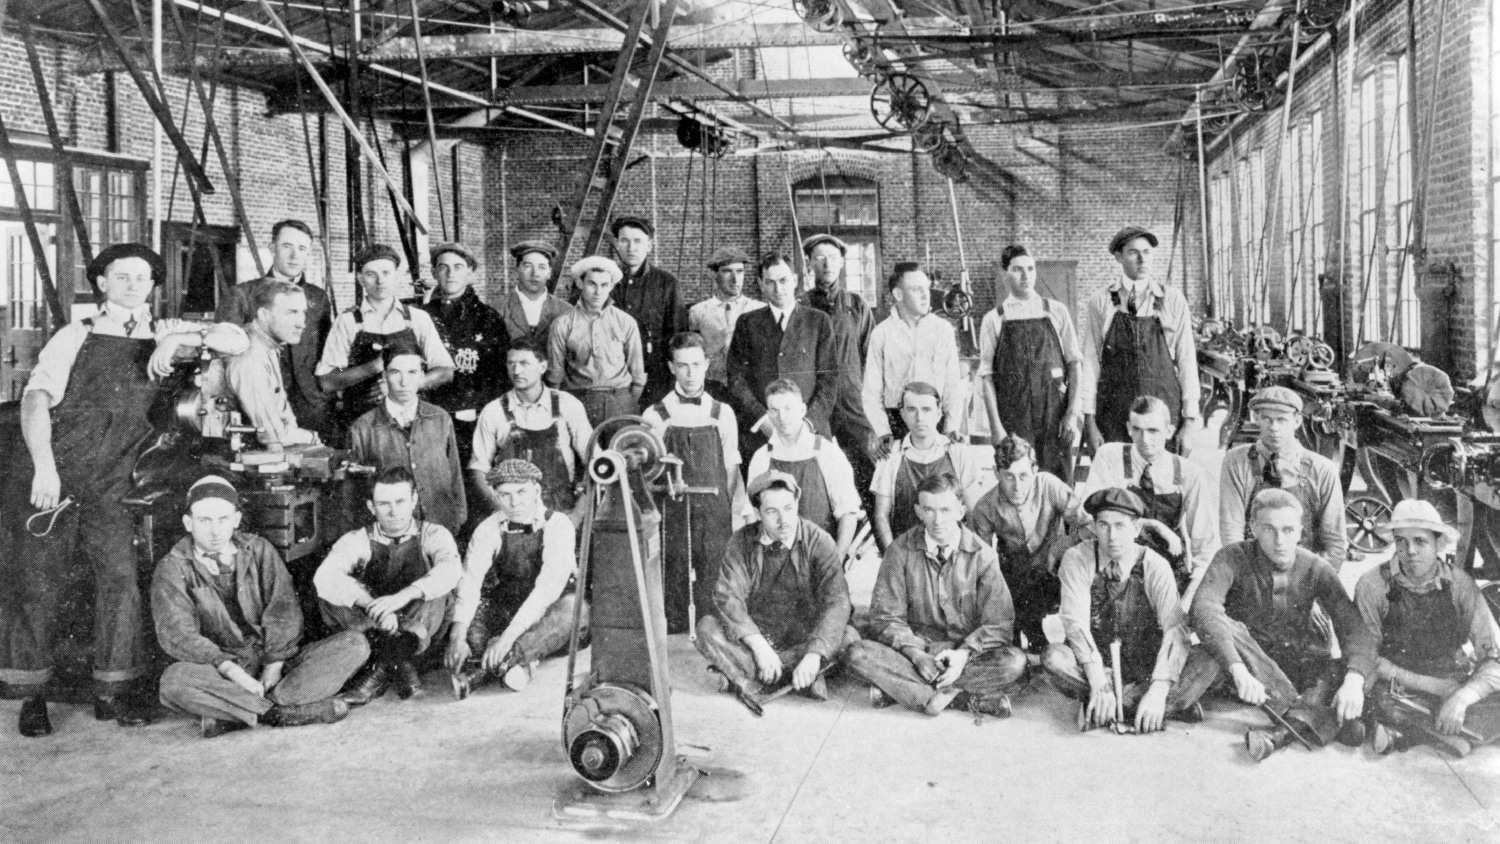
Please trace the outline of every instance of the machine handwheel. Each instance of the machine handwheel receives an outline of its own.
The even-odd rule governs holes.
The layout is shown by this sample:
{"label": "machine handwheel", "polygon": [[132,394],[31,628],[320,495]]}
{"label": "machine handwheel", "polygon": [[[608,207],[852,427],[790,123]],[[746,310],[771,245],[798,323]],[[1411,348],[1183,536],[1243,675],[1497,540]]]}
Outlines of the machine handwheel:
{"label": "machine handwheel", "polygon": [[1335,354],[1331,346],[1323,342],[1315,342],[1309,355],[1309,366],[1318,369],[1328,369],[1334,364]]}
{"label": "machine handwheel", "polygon": [[628,455],[629,461],[640,466],[644,480],[655,481],[667,467],[661,458],[667,454],[664,443],[649,427],[642,416],[623,415],[609,418],[596,427],[585,452],[594,456],[607,449]]}
{"label": "machine handwheel", "polygon": [[878,123],[884,128],[892,130],[899,128],[914,130],[926,123],[931,114],[931,97],[924,83],[919,79],[909,74],[896,72],[878,81],[871,95],[871,111]]}
{"label": "machine handwheel", "polygon": [[793,0],[794,9],[807,24],[820,32],[826,32],[836,28],[843,23],[843,11],[839,3],[834,0]]}
{"label": "machine handwheel", "polygon": [[1312,352],[1314,348],[1314,340],[1304,335],[1298,335],[1289,339],[1285,346],[1284,353],[1289,363],[1299,368],[1307,366],[1311,359]]}
{"label": "machine handwheel", "polygon": [[1359,495],[1346,502],[1345,514],[1346,520],[1346,535],[1351,546],[1364,553],[1378,553],[1389,547],[1390,541],[1382,535],[1390,520],[1392,508],[1381,499],[1367,495]]}

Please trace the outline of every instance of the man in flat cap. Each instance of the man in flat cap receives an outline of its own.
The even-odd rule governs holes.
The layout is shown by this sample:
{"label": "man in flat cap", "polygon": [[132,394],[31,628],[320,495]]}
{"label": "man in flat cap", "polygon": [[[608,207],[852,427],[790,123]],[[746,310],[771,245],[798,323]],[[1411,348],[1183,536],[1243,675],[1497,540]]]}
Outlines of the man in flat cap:
{"label": "man in flat cap", "polygon": [[1303,523],[1300,544],[1339,570],[1347,557],[1343,494],[1337,467],[1328,459],[1302,446],[1297,436],[1302,424],[1302,400],[1294,390],[1274,385],[1257,391],[1248,405],[1259,426],[1257,442],[1235,447],[1226,452],[1221,473],[1219,497],[1220,536],[1225,545],[1251,537],[1249,507],[1257,492],[1267,488],[1284,489],[1296,497],[1302,505]]}
{"label": "man in flat cap", "polygon": [[1376,643],[1378,658],[1375,676],[1369,678],[1367,712],[1375,723],[1371,738],[1377,751],[1383,753],[1417,742],[1428,742],[1453,755],[1465,756],[1476,739],[1488,741],[1500,733],[1500,702],[1493,696],[1500,691],[1500,637],[1493,616],[1472,577],[1453,563],[1450,558],[1460,532],[1443,522],[1436,508],[1429,502],[1407,499],[1395,504],[1388,527],[1396,546],[1393,558],[1362,575],[1355,588],[1354,600]]}
{"label": "man in flat cap", "polygon": [[635,318],[614,305],[611,297],[623,275],[615,261],[599,256],[591,256],[576,262],[570,271],[580,295],[575,310],[558,318],[550,328],[548,383],[572,393],[584,405],[590,424],[596,427],[611,417],[636,414],[647,382],[641,334]]}
{"label": "man in flat cap", "polygon": [[942,429],[957,442],[964,423],[964,375],[952,323],[931,312],[931,281],[923,267],[915,262],[897,262],[888,282],[894,305],[889,316],[873,328],[869,341],[862,382],[862,410],[877,439],[867,445],[875,461],[882,459],[909,433],[900,408],[905,385],[918,381],[931,384],[939,390],[944,423]]}
{"label": "man in flat cap", "polygon": [[512,290],[506,295],[497,309],[505,324],[508,337],[512,342],[522,337],[529,337],[540,342],[544,350],[548,341],[551,323],[558,317],[571,311],[572,307],[565,299],[547,292],[557,251],[553,245],[539,240],[527,240],[510,247],[510,254],[515,263],[516,281]]}
{"label": "man in flat cap", "polygon": [[1181,292],[1152,277],[1152,250],[1159,244],[1155,235],[1141,227],[1127,226],[1111,239],[1108,249],[1120,266],[1122,274],[1085,301],[1082,336],[1081,405],[1086,418],[1085,428],[1095,452],[1103,442],[1128,442],[1127,419],[1130,405],[1141,395],[1155,395],[1168,406],[1180,441],[1199,423],[1199,386],[1195,345],[1188,305]]}
{"label": "man in flat cap", "polygon": [[480,299],[473,286],[478,263],[470,251],[459,243],[440,243],[431,249],[431,267],[436,284],[408,303],[425,311],[432,317],[441,340],[454,362],[454,379],[429,391],[428,400],[451,415],[458,441],[460,459],[466,463],[470,457],[472,439],[478,412],[489,402],[509,388],[505,363],[509,337],[503,319],[497,311]]}
{"label": "man in flat cap", "polygon": [[458,584],[444,663],[453,674],[455,694],[462,701],[476,684],[490,677],[500,678],[506,687],[519,692],[529,684],[536,662],[566,647],[572,631],[576,611],[587,625],[588,606],[576,589],[576,530],[566,514],[545,507],[541,501],[542,471],[526,460],[508,459],[495,466],[488,478],[501,507],[477,526],[466,555],[463,577]]}
{"label": "man in flat cap", "polygon": [[703,337],[708,357],[707,388],[709,393],[722,400],[728,400],[727,351],[738,320],[745,313],[766,307],[765,303],[744,294],[745,271],[751,260],[741,249],[730,247],[717,250],[708,263],[708,267],[714,274],[714,291],[711,297],[692,306],[688,312],[688,327]]}
{"label": "man in flat cap", "polygon": [[852,606],[841,559],[831,537],[818,526],[799,516],[800,487],[791,475],[772,470],[755,477],[749,485],[750,499],[760,520],[737,530],[728,542],[713,595],[713,612],[698,620],[696,648],[720,671],[732,691],[755,698],[785,681],[819,701],[828,698],[823,674],[859,636],[849,624]]}
{"label": "man in flat cap", "polygon": [[[1233,693],[1244,703],[1261,708],[1273,720],[1270,728],[1250,729],[1244,738],[1251,758],[1258,762],[1294,741],[1320,747],[1335,739],[1353,748],[1363,742],[1365,733],[1361,716],[1367,679],[1376,675],[1376,641],[1330,563],[1297,544],[1303,523],[1301,502],[1287,490],[1271,488],[1257,492],[1250,509],[1253,539],[1225,544],[1213,558],[1192,601],[1191,626],[1200,639],[1182,670],[1175,696],[1186,707],[1214,686],[1232,684]],[[1343,656],[1334,659],[1327,627],[1314,622],[1315,606],[1329,616]]]}
{"label": "man in flat cap", "polygon": [[654,245],[655,228],[650,221],[640,216],[616,216],[609,227],[624,275],[614,294],[615,306],[635,320],[639,329],[647,376],[647,384],[642,397],[643,404],[650,405],[671,389],[672,378],[668,365],[667,344],[671,337],[688,328],[686,308],[676,277],[650,260]]}
{"label": "man in flat cap", "polygon": [[[1055,688],[1082,703],[1078,721],[1081,729],[1114,723],[1117,709],[1133,714],[1136,732],[1163,730],[1166,717],[1182,707],[1170,696],[1190,649],[1187,621],[1171,568],[1161,556],[1136,542],[1145,508],[1140,498],[1125,488],[1098,489],[1084,501],[1084,509],[1094,520],[1094,538],[1074,546],[1064,554],[1058,572],[1061,583],[1060,613],[1067,643],[1048,645],[1042,663]],[[1118,648],[1120,688],[1113,683],[1116,641]],[[1186,720],[1201,720],[1201,708],[1193,702]]]}
{"label": "man in flat cap", "polygon": [[184,525],[188,532],[156,566],[151,589],[152,612],[158,643],[174,661],[161,676],[160,698],[168,708],[200,717],[200,734],[206,738],[259,724],[281,727],[336,722],[348,714],[348,704],[334,696],[369,657],[369,644],[363,635],[349,630],[303,646],[303,614],[291,577],[278,551],[265,538],[239,530],[241,515],[237,490],[223,478],[209,475],[189,487]]}
{"label": "man in flat cap", "polygon": [[52,675],[54,635],[66,612],[61,584],[77,566],[86,566],[93,572],[95,717],[131,727],[149,722],[148,705],[133,686],[148,670],[134,544],[135,520],[122,501],[134,486],[132,470],[153,429],[148,413],[158,394],[159,379],[171,373],[175,360],[195,358],[202,347],[227,356],[248,349],[246,333],[236,323],[202,324],[154,318],[149,297],[166,272],[162,258],[143,245],[128,242],[103,249],[87,267],[87,276],[103,301],[97,312],[58,329],[42,350],[24,391],[20,409],[22,432],[32,466],[5,467],[20,477],[31,474],[29,504],[38,511],[58,510],[50,531],[44,538],[23,537],[23,551],[0,563],[10,596],[0,603],[0,679],[13,695],[27,699],[22,713],[41,711],[45,722],[44,691]]}

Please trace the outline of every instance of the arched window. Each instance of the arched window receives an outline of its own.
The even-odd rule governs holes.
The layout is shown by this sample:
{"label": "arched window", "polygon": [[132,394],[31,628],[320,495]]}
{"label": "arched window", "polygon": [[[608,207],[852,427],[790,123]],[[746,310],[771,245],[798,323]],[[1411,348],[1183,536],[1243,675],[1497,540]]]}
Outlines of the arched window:
{"label": "arched window", "polygon": [[879,243],[880,228],[878,184],[872,180],[854,177],[814,175],[797,183],[793,190],[798,225],[803,239],[818,232],[828,232],[842,239],[849,246],[845,261],[845,279],[847,289],[861,296],[872,307],[878,307],[881,275]]}

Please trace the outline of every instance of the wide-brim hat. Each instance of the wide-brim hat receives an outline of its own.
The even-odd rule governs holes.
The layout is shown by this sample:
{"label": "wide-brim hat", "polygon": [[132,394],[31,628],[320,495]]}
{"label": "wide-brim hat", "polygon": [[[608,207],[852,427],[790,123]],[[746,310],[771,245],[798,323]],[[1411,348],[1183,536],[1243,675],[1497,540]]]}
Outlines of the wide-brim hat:
{"label": "wide-brim hat", "polygon": [[96,279],[106,273],[109,266],[117,260],[129,258],[139,258],[145,260],[150,265],[153,282],[159,284],[164,280],[166,271],[165,262],[157,252],[140,243],[129,242],[111,245],[97,254],[87,267],[86,272],[89,283],[96,285]]}
{"label": "wide-brim hat", "polygon": [[1445,523],[1434,505],[1426,501],[1415,499],[1404,499],[1396,504],[1392,511],[1389,521],[1382,531],[1392,534],[1397,530],[1408,529],[1417,529],[1426,530],[1445,537],[1451,542],[1456,543],[1460,535],[1457,529]]}

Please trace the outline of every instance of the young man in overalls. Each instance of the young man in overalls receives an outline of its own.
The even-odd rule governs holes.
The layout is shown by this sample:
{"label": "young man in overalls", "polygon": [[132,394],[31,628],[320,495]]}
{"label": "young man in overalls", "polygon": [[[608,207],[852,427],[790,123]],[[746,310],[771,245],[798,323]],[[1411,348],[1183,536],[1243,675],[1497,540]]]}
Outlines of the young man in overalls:
{"label": "young man in overalls", "polygon": [[901,398],[902,414],[909,432],[891,452],[876,465],[870,488],[874,496],[874,533],[881,549],[887,548],[904,533],[919,524],[920,520],[916,512],[917,489],[925,478],[945,473],[954,475],[960,482],[960,496],[966,508],[973,508],[980,496],[980,466],[967,450],[938,432],[943,417],[942,398],[937,387],[917,380],[906,385]]}
{"label": "young man in overalls", "polygon": [[1024,247],[1013,245],[1002,250],[1001,265],[1005,271],[997,280],[997,306],[981,321],[978,375],[990,427],[990,442],[997,442],[1008,435],[1022,438],[1035,448],[1038,468],[1070,484],[1073,479],[1073,450],[1082,429],[1080,377],[1081,351],[1071,315],[1065,304],[1038,294],[1036,287],[1036,262]]}
{"label": "young man in overalls", "polygon": [[674,388],[642,414],[648,424],[662,438],[669,453],[683,460],[682,475],[687,485],[716,489],[717,495],[688,494],[664,500],[663,539],[665,609],[669,634],[686,632],[692,623],[688,601],[705,613],[712,598],[718,567],[731,531],[741,527],[746,498],[741,480],[737,421],[731,408],[706,393],[707,356],[703,338],[695,332],[682,332],[668,341],[669,366],[674,380]]}
{"label": "young man in overalls", "polygon": [[501,507],[476,527],[457,590],[444,664],[452,672],[455,695],[462,701],[475,685],[496,676],[509,688],[518,692],[528,686],[536,662],[567,647],[577,611],[586,625],[589,606],[579,608],[575,580],[577,569],[575,528],[567,516],[544,506],[541,501],[542,471],[527,461],[508,458],[497,465],[488,478]]}
{"label": "young man in overalls", "polygon": [[551,510],[572,514],[579,499],[581,466],[585,466],[587,445],[593,432],[582,402],[566,392],[546,387],[542,380],[549,367],[544,343],[531,337],[514,340],[507,353],[507,365],[513,388],[484,407],[479,416],[473,441],[473,455],[467,467],[474,487],[486,495],[470,504],[478,516],[499,510],[499,501],[487,479],[489,472],[504,459],[523,459],[541,470],[541,504]]}
{"label": "young man in overalls", "polygon": [[63,611],[61,583],[78,564],[90,566],[94,583],[94,653],[95,717],[132,727],[150,722],[150,704],[132,687],[147,671],[141,600],[134,546],[135,520],[122,501],[133,487],[132,470],[153,429],[147,415],[157,395],[158,379],[171,373],[179,350],[196,357],[200,346],[227,356],[247,350],[249,341],[239,325],[210,325],[154,318],[149,297],[166,272],[161,257],[143,245],[131,243],[111,246],[98,253],[86,273],[104,301],[97,313],[61,328],[42,349],[20,403],[22,433],[32,465],[6,467],[16,474],[32,471],[29,504],[41,512],[61,508],[47,536],[23,542],[22,552],[0,562],[10,596],[0,603],[0,677],[11,696],[24,698],[19,720],[22,735],[41,736],[51,732],[44,695],[53,670],[52,645]]}
{"label": "young man in overalls", "polygon": [[1082,407],[1089,442],[1094,451],[1105,442],[1128,442],[1127,418],[1130,405],[1141,395],[1155,395],[1169,407],[1179,444],[1198,424],[1199,383],[1195,345],[1188,305],[1182,293],[1151,277],[1151,255],[1159,240],[1150,231],[1130,225],[1115,235],[1108,246],[1123,274],[1088,299],[1084,306],[1084,328],[1081,338],[1082,366]]}
{"label": "young man in overalls", "polygon": [[416,519],[417,496],[415,481],[409,468],[394,465],[375,476],[367,506],[376,523],[348,532],[334,544],[314,575],[314,585],[327,623],[332,629],[361,631],[369,639],[372,656],[341,697],[351,705],[363,705],[381,696],[394,684],[399,698],[407,699],[421,693],[421,679],[412,659],[425,651],[445,621],[453,592],[464,571],[453,535],[442,526]]}
{"label": "young man in overalls", "polygon": [[451,382],[456,367],[428,313],[399,303],[397,289],[400,256],[388,246],[374,245],[356,255],[354,262],[364,300],[336,317],[316,371],[322,390],[341,393],[334,422],[335,433],[344,432],[353,421],[381,404],[383,367],[381,352],[387,345],[402,342],[418,347],[428,368],[420,389],[427,390]]}
{"label": "young man in overalls", "polygon": [[1070,533],[1090,523],[1076,492],[1058,478],[1037,468],[1032,447],[1026,441],[1011,434],[995,446],[996,487],[985,493],[967,516],[966,524],[985,543],[995,548],[1014,603],[1016,633],[1025,635],[1027,652],[1040,655],[1047,644],[1042,620],[1057,608],[1061,591],[1056,570],[1064,552],[1077,541]]}
{"label": "young man in overalls", "polygon": [[[1164,558],[1136,542],[1145,507],[1140,498],[1127,489],[1113,488],[1096,491],[1084,502],[1084,509],[1094,519],[1094,539],[1074,546],[1064,554],[1058,573],[1061,584],[1060,612],[1067,644],[1049,645],[1043,659],[1044,669],[1060,693],[1082,702],[1078,722],[1081,729],[1114,723],[1118,706],[1128,714],[1133,712],[1136,732],[1163,730],[1165,718],[1181,708],[1171,695],[1190,648],[1187,624],[1172,571]],[[1124,686],[1116,688],[1112,678],[1111,645],[1115,640],[1121,644],[1119,673]],[[1201,709],[1193,702],[1186,720],[1201,721]]]}
{"label": "young man in overalls", "polygon": [[[1367,682],[1368,714],[1373,721],[1372,743],[1381,754],[1419,742],[1429,743],[1454,756],[1465,756],[1479,738],[1488,742],[1500,732],[1500,702],[1493,697],[1500,688],[1500,643],[1491,610],[1472,578],[1449,559],[1460,532],[1443,522],[1435,507],[1428,502],[1408,499],[1396,504],[1388,526],[1396,549],[1391,560],[1365,573],[1356,585],[1354,600],[1377,643],[1379,657],[1375,675]],[[1401,701],[1401,697],[1431,711],[1428,716]]]}
{"label": "young man in overalls", "polygon": [[1304,521],[1300,544],[1339,570],[1348,555],[1344,517],[1345,507],[1338,469],[1330,460],[1304,447],[1296,437],[1302,423],[1302,401],[1296,392],[1284,387],[1274,386],[1258,390],[1248,406],[1259,422],[1258,442],[1231,448],[1225,455],[1220,482],[1219,512],[1220,534],[1224,545],[1251,537],[1248,510],[1255,496],[1265,488],[1285,489],[1302,503]]}

